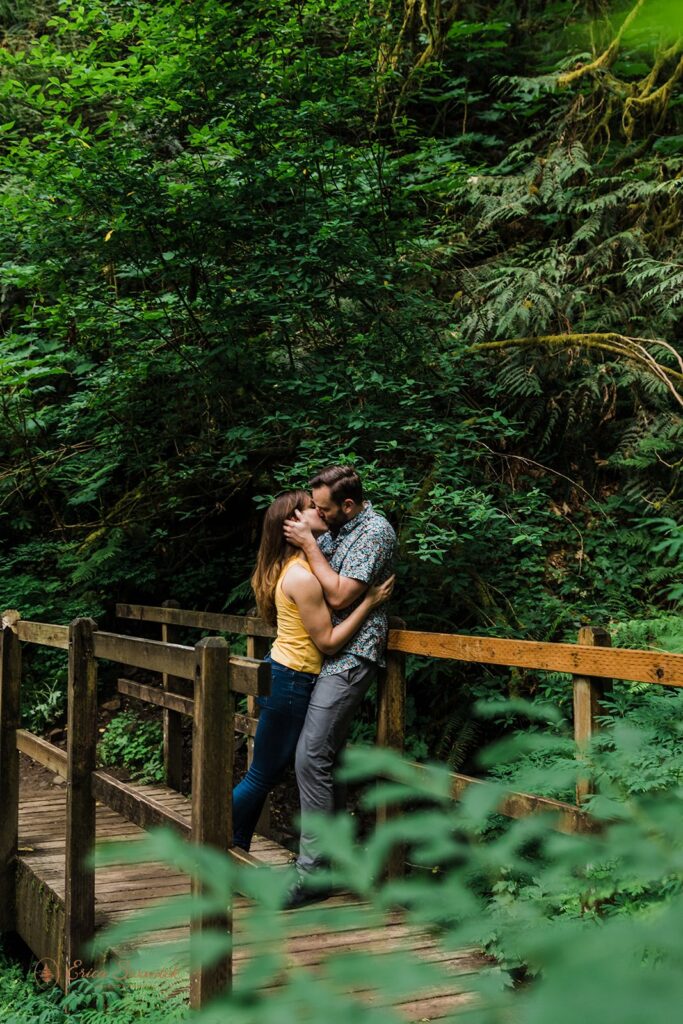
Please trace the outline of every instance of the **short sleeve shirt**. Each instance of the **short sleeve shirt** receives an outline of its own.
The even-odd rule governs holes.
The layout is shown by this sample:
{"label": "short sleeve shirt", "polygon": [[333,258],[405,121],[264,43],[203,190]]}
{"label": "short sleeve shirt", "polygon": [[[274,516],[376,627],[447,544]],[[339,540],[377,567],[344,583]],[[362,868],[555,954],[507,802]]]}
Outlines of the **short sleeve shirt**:
{"label": "short sleeve shirt", "polygon": [[[371,502],[366,502],[362,511],[342,527],[335,536],[330,531],[319,538],[318,545],[333,569],[341,576],[355,579],[370,585],[383,583],[392,573],[396,546],[396,535],[388,520],[373,511]],[[340,652],[324,659],[320,675],[331,675],[364,663],[364,659],[383,667],[388,631],[388,620],[385,609],[381,606],[372,611],[358,631]],[[344,620],[362,600],[362,596],[346,609],[331,612],[334,626]]]}

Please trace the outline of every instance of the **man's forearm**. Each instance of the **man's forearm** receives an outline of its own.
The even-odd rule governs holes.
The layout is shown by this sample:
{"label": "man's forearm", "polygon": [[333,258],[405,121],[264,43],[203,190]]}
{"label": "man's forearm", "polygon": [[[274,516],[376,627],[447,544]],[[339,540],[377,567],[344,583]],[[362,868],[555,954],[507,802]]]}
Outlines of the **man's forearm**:
{"label": "man's forearm", "polygon": [[340,598],[340,576],[332,568],[315,541],[305,544],[304,551],[313,572],[322,586],[326,602],[332,607],[337,606]]}

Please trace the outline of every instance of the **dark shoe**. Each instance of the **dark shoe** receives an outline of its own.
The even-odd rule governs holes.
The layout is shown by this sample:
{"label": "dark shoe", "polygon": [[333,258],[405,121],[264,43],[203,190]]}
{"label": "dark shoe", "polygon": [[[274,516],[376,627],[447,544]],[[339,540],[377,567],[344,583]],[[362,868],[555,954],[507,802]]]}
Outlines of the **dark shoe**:
{"label": "dark shoe", "polygon": [[328,899],[334,892],[328,888],[310,888],[308,877],[298,873],[296,878],[290,887],[284,904],[283,909],[292,909]]}

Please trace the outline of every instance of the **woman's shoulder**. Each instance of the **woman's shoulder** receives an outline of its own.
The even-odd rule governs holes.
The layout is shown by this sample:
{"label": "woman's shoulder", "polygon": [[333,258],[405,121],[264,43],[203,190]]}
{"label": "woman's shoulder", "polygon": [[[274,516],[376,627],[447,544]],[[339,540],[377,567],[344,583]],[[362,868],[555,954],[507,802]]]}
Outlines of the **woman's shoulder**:
{"label": "woman's shoulder", "polygon": [[282,580],[282,585],[287,596],[295,596],[299,593],[312,593],[320,588],[320,584],[307,563],[297,560],[292,562],[283,575]]}
{"label": "woman's shoulder", "polygon": [[312,579],[317,581],[307,561],[298,559],[293,561],[286,567],[282,578],[290,581],[294,580],[299,581],[311,580]]}

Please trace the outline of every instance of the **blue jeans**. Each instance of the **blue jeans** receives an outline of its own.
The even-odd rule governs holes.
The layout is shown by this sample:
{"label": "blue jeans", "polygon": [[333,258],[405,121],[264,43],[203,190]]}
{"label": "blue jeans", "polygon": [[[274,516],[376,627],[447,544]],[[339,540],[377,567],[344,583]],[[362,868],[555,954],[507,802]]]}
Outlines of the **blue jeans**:
{"label": "blue jeans", "polygon": [[253,760],[245,776],[233,791],[233,845],[249,850],[254,831],[268,794],[279,783],[292,760],[306,715],[311,694],[317,675],[293,670],[275,661],[268,654],[264,660],[271,663],[271,692],[269,696],[256,698],[260,711],[254,743]]}

